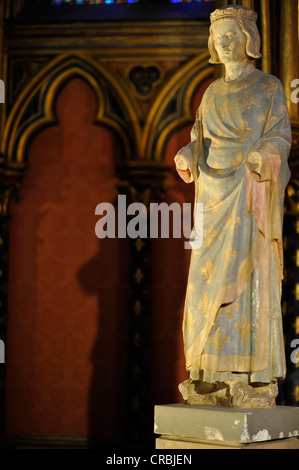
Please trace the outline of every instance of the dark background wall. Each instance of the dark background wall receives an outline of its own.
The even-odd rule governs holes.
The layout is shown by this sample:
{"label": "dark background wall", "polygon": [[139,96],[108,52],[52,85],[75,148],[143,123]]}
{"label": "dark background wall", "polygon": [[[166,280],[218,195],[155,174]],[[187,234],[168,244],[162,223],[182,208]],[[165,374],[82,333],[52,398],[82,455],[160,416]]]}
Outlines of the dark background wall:
{"label": "dark background wall", "polygon": [[[31,9],[23,8],[22,2],[11,2],[2,10],[3,34],[2,75],[6,85],[6,104],[2,105],[1,176],[2,203],[1,208],[1,332],[6,348],[6,364],[1,366],[2,400],[2,429],[6,444],[20,447],[28,445],[52,446],[59,445],[74,446],[153,445],[153,405],[182,401],[176,385],[186,378],[181,327],[190,252],[184,249],[184,239],[98,239],[95,234],[95,207],[102,202],[113,203],[117,214],[117,195],[127,195],[127,202],[193,202],[193,185],[186,186],[175,173],[173,158],[177,150],[188,143],[191,127],[204,90],[220,72],[208,63],[208,11],[192,5],[173,10],[172,5],[130,10],[105,10],[107,15],[89,16],[91,10],[81,10],[81,17],[61,17],[56,9],[44,10],[31,2]],[[299,277],[297,263],[298,170],[297,161],[298,111],[289,100],[295,141],[290,159],[293,176],[287,192],[285,235],[286,263],[283,305],[288,366],[288,378],[281,386],[280,403],[298,406],[298,368],[289,361],[291,341],[299,334],[297,310]],[[258,66],[281,77],[289,97],[288,79],[299,71],[289,69],[277,41],[267,50],[267,38],[270,33],[286,44],[293,40],[298,21],[294,25],[286,11],[283,24],[277,21],[277,1],[255,4],[259,12],[265,59]],[[290,35],[278,35],[287,29]]]}

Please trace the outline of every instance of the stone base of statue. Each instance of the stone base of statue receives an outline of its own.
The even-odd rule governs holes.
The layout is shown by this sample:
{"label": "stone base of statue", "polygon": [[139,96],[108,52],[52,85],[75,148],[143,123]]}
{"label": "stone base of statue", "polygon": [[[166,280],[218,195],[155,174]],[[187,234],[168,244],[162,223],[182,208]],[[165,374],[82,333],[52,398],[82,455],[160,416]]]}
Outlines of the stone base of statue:
{"label": "stone base of statue", "polygon": [[299,408],[293,407],[276,406],[268,409],[234,409],[183,404],[163,405],[155,406],[154,433],[160,436],[156,439],[156,449],[249,449],[253,448],[262,449],[299,449]]}
{"label": "stone base of statue", "polygon": [[276,382],[268,385],[254,386],[249,385],[243,382],[228,381],[221,383],[210,384],[189,379],[179,385],[179,389],[186,403],[190,405],[204,405],[220,407],[235,408],[273,408],[276,404],[276,398],[278,394],[278,387]]}

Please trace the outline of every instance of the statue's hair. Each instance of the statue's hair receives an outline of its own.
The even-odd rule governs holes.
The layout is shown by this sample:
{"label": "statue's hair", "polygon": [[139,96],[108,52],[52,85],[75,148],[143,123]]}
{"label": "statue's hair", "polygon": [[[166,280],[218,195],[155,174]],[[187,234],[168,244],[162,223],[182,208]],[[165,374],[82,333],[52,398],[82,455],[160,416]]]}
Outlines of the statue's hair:
{"label": "statue's hair", "polygon": [[[255,22],[243,20],[238,18],[233,20],[237,22],[241,30],[246,36],[246,52],[248,57],[256,59],[261,57],[260,49],[260,45],[261,41],[259,32]],[[215,64],[221,63],[217,52],[214,45],[213,30],[213,26],[216,22],[221,21],[231,21],[231,18],[223,18],[213,22],[210,27],[210,34],[208,42],[208,46],[211,57],[209,62]]]}

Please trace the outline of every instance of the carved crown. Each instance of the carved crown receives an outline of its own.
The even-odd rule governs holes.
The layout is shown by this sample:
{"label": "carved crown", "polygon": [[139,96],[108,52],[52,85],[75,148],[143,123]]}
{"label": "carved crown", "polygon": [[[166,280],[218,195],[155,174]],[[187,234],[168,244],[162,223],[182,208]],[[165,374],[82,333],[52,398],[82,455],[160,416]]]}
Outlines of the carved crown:
{"label": "carved crown", "polygon": [[237,19],[241,19],[250,21],[255,22],[257,21],[258,16],[256,12],[248,8],[236,8],[232,6],[228,8],[218,9],[217,9],[210,15],[211,23],[212,23],[217,20],[227,18]]}

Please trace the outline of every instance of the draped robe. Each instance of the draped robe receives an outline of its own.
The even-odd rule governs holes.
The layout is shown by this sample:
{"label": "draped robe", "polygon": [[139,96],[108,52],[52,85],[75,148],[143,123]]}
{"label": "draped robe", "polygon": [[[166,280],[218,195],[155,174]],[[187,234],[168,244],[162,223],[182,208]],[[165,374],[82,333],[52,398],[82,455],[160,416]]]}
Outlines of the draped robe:
{"label": "draped robe", "polygon": [[[192,249],[185,303],[183,326],[186,367],[193,379],[200,379],[208,382],[234,380],[234,374],[245,375],[250,383],[257,382],[269,383],[274,379],[285,376],[286,372],[281,311],[281,283],[283,274],[282,231],[284,193],[291,174],[287,162],[291,144],[291,127],[282,84],[277,78],[256,69],[243,79],[227,82],[224,77],[212,83],[204,94],[191,134],[191,142],[177,154],[187,159],[195,185],[195,202],[203,203],[203,244]],[[200,215],[195,212],[195,220]]]}

